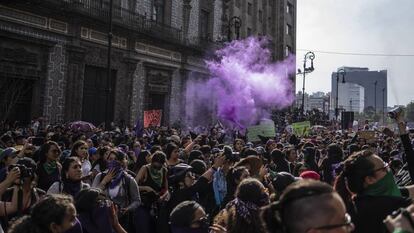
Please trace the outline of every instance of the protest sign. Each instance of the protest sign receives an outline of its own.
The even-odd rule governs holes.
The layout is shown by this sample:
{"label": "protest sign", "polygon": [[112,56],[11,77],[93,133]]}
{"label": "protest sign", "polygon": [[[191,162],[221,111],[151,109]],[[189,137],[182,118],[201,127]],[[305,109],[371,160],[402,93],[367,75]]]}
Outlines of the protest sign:
{"label": "protest sign", "polygon": [[247,128],[247,136],[249,141],[254,142],[260,141],[259,135],[265,137],[270,138],[274,138],[276,134],[275,129],[273,122],[269,123],[266,123],[253,126]]}
{"label": "protest sign", "polygon": [[292,124],[293,134],[295,134],[297,136],[308,136],[310,132],[310,127],[311,129],[310,122],[308,121],[305,121],[301,122],[297,122]]}
{"label": "protest sign", "polygon": [[148,128],[150,126],[158,126],[158,128],[161,124],[162,112],[162,110],[147,110],[149,111],[144,111],[144,128]]}
{"label": "protest sign", "polygon": [[358,134],[359,138],[361,138],[367,140],[375,139],[375,131],[359,131]]}

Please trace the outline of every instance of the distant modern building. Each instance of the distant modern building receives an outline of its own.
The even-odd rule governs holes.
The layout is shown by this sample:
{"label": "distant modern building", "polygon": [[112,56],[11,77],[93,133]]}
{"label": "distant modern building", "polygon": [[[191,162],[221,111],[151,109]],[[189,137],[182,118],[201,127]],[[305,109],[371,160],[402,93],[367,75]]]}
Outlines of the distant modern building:
{"label": "distant modern building", "polygon": [[[383,112],[387,105],[387,70],[375,71],[371,71],[367,68],[351,67],[341,67],[337,69],[345,69],[345,83],[356,84],[360,86],[360,87],[353,85],[345,85],[344,88],[350,88],[354,91],[345,92],[345,97],[340,93],[345,91],[340,89],[339,90],[338,107],[343,106],[345,110],[350,109],[350,100],[352,100],[352,111],[360,109],[362,104],[357,105],[354,101],[358,103],[362,103],[361,96],[362,93],[361,88],[363,88],[363,100],[364,98],[363,110],[369,108],[378,112]],[[336,94],[337,76],[337,72],[333,72],[331,78],[332,78],[331,87],[332,98],[331,99],[331,109],[335,110],[335,104],[337,93]],[[340,72],[339,76],[340,88],[342,84],[342,75]]]}
{"label": "distant modern building", "polygon": [[348,82],[344,83],[339,82],[339,91],[338,106],[340,109],[344,109],[346,111],[351,111],[358,112],[360,113],[364,111],[365,92],[363,87],[360,85],[353,83]]}
{"label": "distant modern building", "polygon": [[[309,111],[315,109],[317,109],[323,112],[328,112],[329,98],[329,94],[326,94],[322,92],[317,92],[310,95],[309,94],[305,92],[305,102],[304,107],[305,111]],[[301,108],[302,98],[302,93],[300,90],[296,95],[296,106],[294,107]]]}
{"label": "distant modern building", "polygon": [[[302,102],[302,91],[298,91],[295,96],[295,107],[297,108],[301,108]],[[304,99],[304,107],[305,111],[309,109],[308,108],[309,94],[305,92]]]}

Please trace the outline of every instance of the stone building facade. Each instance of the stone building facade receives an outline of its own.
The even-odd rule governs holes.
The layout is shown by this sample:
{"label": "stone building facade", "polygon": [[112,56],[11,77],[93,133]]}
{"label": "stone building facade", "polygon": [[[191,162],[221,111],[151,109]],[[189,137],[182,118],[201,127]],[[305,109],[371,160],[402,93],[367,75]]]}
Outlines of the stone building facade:
{"label": "stone building facade", "polygon": [[[172,124],[182,119],[185,114],[185,101],[186,81],[192,77],[209,78],[203,59],[216,41],[223,41],[226,31],[228,16],[241,14],[244,22],[242,32],[243,38],[249,34],[270,36],[274,45],[275,59],[285,58],[285,47],[290,46],[291,53],[295,50],[296,6],[295,0],[125,0],[114,0],[112,9],[113,21],[111,64],[111,75],[107,76],[108,38],[110,0],[6,0],[0,2],[0,112],[3,120],[18,120],[24,123],[41,116],[45,117],[48,123],[68,122],[80,119],[98,124],[104,122],[107,113],[113,121],[134,125],[137,119],[142,119],[144,110],[163,109],[163,124]],[[293,27],[291,36],[283,33],[287,21]],[[234,10],[236,2],[242,2],[241,11],[229,10],[231,4]],[[247,4],[253,4],[247,17]],[[291,14],[286,13],[291,6]]]}
{"label": "stone building facade", "polygon": [[[279,61],[285,59],[288,55],[296,53],[296,36],[297,0],[224,0],[223,4],[222,27],[222,34],[228,37],[230,24],[230,38],[237,38],[236,29],[234,26],[234,21],[230,20],[234,17],[240,18],[241,22],[241,26],[239,30],[239,38],[245,38],[251,36],[265,36],[270,39],[271,47],[273,54],[273,59]],[[292,75],[291,79],[293,83],[293,86],[295,86],[296,77]]]}
{"label": "stone building facade", "polygon": [[16,1],[1,1],[0,10],[0,88],[4,96],[20,96],[12,101],[0,101],[3,118],[27,122],[33,118],[43,116],[50,123],[71,121],[80,119],[99,124],[105,120],[105,114],[109,111],[111,120],[133,125],[138,118],[142,119],[144,110],[163,109],[163,124],[171,124],[179,120],[183,114],[185,84],[191,72],[208,77],[202,58],[211,41],[218,37],[221,25],[222,0],[113,0],[113,32],[110,81],[107,76],[107,58],[109,14],[109,0],[20,0]]}

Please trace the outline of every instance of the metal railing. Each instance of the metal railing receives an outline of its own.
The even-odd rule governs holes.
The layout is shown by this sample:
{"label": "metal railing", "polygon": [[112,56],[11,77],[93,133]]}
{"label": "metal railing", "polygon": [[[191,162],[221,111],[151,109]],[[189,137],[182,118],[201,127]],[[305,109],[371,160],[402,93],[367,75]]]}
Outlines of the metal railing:
{"label": "metal railing", "polygon": [[[147,16],[139,14],[133,11],[114,4],[113,9],[113,25],[122,27],[131,30],[132,33],[136,32],[145,34],[149,36],[173,42],[191,46],[184,41],[182,34],[182,30],[148,18]],[[109,0],[42,0],[36,2],[50,8],[54,8],[60,11],[75,13],[106,23],[109,19]]]}

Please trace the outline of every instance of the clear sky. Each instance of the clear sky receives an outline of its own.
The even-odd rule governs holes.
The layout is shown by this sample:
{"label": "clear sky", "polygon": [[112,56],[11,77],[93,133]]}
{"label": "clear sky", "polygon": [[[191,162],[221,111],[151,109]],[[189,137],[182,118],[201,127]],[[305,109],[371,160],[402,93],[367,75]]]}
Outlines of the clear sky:
{"label": "clear sky", "polygon": [[[300,69],[303,65],[303,57],[307,50],[314,50],[316,57],[314,61],[315,71],[307,76],[306,81],[305,91],[309,93],[320,91],[329,92],[331,87],[330,75],[339,67],[344,66],[367,67],[371,70],[388,70],[388,105],[392,106],[396,104],[406,104],[414,100],[414,0],[297,0],[297,65]],[[396,54],[413,55],[404,57],[394,56],[356,56],[321,53],[317,51],[376,54]],[[302,78],[297,76],[296,92],[302,89]]]}

